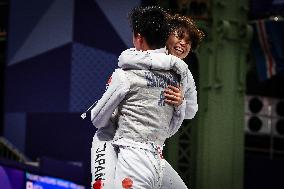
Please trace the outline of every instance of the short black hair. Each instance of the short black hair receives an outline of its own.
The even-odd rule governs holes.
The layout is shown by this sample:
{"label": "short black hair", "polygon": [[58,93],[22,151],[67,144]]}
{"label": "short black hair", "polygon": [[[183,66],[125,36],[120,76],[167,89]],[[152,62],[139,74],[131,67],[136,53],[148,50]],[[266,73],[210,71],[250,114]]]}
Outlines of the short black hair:
{"label": "short black hair", "polygon": [[170,33],[170,29],[168,24],[169,14],[164,10],[160,7],[154,6],[149,6],[145,7],[137,7],[132,10],[129,14],[129,19],[134,35],[137,36],[138,32],[143,37],[144,37],[147,43],[151,49],[155,49],[164,47],[168,38]]}

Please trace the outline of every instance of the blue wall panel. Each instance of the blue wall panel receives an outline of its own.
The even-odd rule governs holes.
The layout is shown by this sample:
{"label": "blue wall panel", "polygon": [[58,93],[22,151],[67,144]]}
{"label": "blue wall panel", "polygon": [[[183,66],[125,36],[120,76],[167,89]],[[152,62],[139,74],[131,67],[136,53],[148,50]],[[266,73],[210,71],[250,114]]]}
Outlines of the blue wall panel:
{"label": "blue wall panel", "polygon": [[[105,90],[106,82],[116,67],[119,54],[124,50],[132,46],[132,36],[126,15],[132,7],[140,4],[140,0],[124,1],[120,3],[114,0],[108,1],[80,0],[45,0],[39,1],[33,0],[29,1],[11,0],[9,24],[8,57],[5,72],[4,110],[5,118],[4,129],[6,137],[29,157],[35,160],[42,157],[49,157],[67,162],[72,161],[77,161],[83,164],[85,184],[90,183],[90,148],[95,129],[89,119],[81,120],[80,115],[85,110],[94,102],[99,99]],[[17,131],[22,132],[17,135]]]}
{"label": "blue wall panel", "polygon": [[5,89],[5,112],[64,112],[68,111],[69,107],[70,72],[71,45],[66,45],[64,46],[53,50],[43,54],[24,61],[18,64],[13,65],[6,68]]}
{"label": "blue wall panel", "polygon": [[105,90],[107,81],[116,67],[117,63],[117,56],[108,52],[103,51],[98,49],[83,45],[83,44],[74,43],[73,47],[72,56],[71,84],[70,95],[70,112],[83,112],[92,104],[101,97]]}

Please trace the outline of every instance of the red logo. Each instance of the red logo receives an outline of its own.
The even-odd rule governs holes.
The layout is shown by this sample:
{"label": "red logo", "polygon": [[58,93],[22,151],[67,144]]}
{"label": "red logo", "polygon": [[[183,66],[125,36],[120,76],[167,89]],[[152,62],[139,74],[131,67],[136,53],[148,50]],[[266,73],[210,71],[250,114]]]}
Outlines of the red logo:
{"label": "red logo", "polygon": [[112,78],[111,76],[108,80],[107,84],[110,84],[112,82]]}
{"label": "red logo", "polygon": [[93,189],[102,189],[103,185],[103,183],[101,179],[97,180],[93,185]]}
{"label": "red logo", "polygon": [[125,178],[122,182],[122,187],[125,189],[130,189],[132,187],[133,183],[133,181],[129,178]]}

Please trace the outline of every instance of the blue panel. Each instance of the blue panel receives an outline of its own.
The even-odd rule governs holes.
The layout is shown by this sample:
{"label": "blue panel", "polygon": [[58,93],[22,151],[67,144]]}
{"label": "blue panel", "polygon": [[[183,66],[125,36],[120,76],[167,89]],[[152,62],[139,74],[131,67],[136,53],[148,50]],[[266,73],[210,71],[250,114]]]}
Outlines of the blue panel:
{"label": "blue panel", "polygon": [[63,112],[68,111],[69,101],[70,77],[70,69],[71,45],[67,45],[62,47],[25,61],[6,68],[5,89],[5,112]]}
{"label": "blue panel", "polygon": [[116,67],[117,63],[117,56],[113,54],[102,51],[95,48],[90,47],[79,44],[74,44],[73,48],[72,61],[71,85],[70,98],[70,112],[83,112],[94,102],[99,99],[105,90],[107,80],[109,78]]}
{"label": "blue panel", "polygon": [[130,11],[135,7],[140,5],[141,4],[140,0],[130,0],[132,1],[126,0],[119,0],[121,1],[113,0],[107,0],[109,1],[102,0],[98,0],[96,1],[102,11],[108,20],[108,22],[112,25],[116,32],[124,42],[125,44],[128,48],[133,47],[132,38],[132,33],[127,16]]}
{"label": "blue panel", "polygon": [[25,150],[25,146],[26,122],[26,114],[24,113],[5,113],[4,116],[4,128],[5,128],[4,132],[4,136],[14,145],[15,145],[23,154]]}
{"label": "blue panel", "polygon": [[[24,60],[40,54],[52,49],[63,45],[67,43],[72,41],[73,19],[73,1],[69,0],[57,0],[53,2],[39,19],[37,24],[32,27],[34,27],[32,30],[18,49],[16,53],[13,53],[13,56],[9,56],[8,65],[14,64]],[[20,34],[22,30],[18,30],[13,32],[15,38],[17,38],[19,32]],[[9,46],[13,47],[15,46],[12,41]],[[28,19],[23,21],[28,22]],[[37,9],[34,6],[33,9]],[[33,6],[33,4],[30,5]]]}
{"label": "blue panel", "polygon": [[51,177],[43,175],[39,175],[27,172],[25,175],[26,177],[26,188],[29,189],[85,189],[85,187],[81,185],[78,185],[72,182],[65,180],[53,177]]}
{"label": "blue panel", "polygon": [[22,45],[39,20],[42,16],[47,10],[50,5],[54,0],[46,0],[42,1],[34,0],[25,1],[19,0],[10,0],[9,3],[10,9],[9,22],[8,49],[8,60],[11,58]]}
{"label": "blue panel", "polygon": [[74,40],[89,46],[95,47],[104,51],[118,55],[127,48],[123,41],[117,33],[111,24],[98,6],[94,0],[85,0],[83,4],[82,1],[77,0],[75,4],[74,32]]}
{"label": "blue panel", "polygon": [[94,126],[89,122],[91,121],[82,120],[79,113],[28,113],[27,116],[26,143],[26,152],[27,156],[35,160],[37,158],[45,156],[64,161],[71,161],[82,162],[84,170],[84,177],[86,181],[86,185],[90,183],[90,152],[92,140],[94,134],[96,130]]}
{"label": "blue panel", "polygon": [[25,182],[24,175],[25,177],[24,171],[16,169],[13,168],[0,165],[0,188],[3,189],[21,189],[25,188],[25,185],[24,180]]}
{"label": "blue panel", "polygon": [[90,151],[92,138],[95,132],[95,127],[88,121],[82,120],[79,113],[28,113],[27,116],[26,143],[26,152],[27,156],[33,159],[44,156],[51,157],[61,160],[76,161],[83,161],[83,159],[90,155],[89,152]]}

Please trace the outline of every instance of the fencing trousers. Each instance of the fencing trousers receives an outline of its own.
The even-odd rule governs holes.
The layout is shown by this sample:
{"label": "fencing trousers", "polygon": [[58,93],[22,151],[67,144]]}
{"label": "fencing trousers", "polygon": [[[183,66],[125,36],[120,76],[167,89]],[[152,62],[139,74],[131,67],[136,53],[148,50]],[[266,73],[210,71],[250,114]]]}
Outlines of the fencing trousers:
{"label": "fencing trousers", "polygon": [[112,144],[113,132],[113,131],[109,130],[113,127],[109,127],[104,130],[105,129],[100,129],[98,130],[93,138],[92,146],[91,151],[91,158],[92,188],[94,189],[115,189],[114,184],[115,168],[117,161],[117,152]]}
{"label": "fencing trousers", "polygon": [[165,166],[164,165],[164,159],[160,157],[159,153],[155,152],[154,150],[150,150],[136,147],[119,146],[118,158],[116,166],[114,184],[115,182],[115,188],[120,189],[126,189],[124,188],[133,189],[156,189],[161,188],[163,174]]}
{"label": "fencing trousers", "polygon": [[[155,152],[143,149],[126,147],[120,147],[119,153],[117,146],[112,144],[113,135],[115,131],[115,127],[110,125],[110,126],[104,128],[100,128],[96,133],[93,139],[91,151],[91,162],[92,184],[92,189],[114,189],[121,188],[124,182],[124,185],[131,184],[131,180],[129,179],[123,180],[127,177],[131,176],[130,173],[139,181],[134,180],[132,188],[135,189],[151,188],[170,189],[187,189],[187,187],[179,175],[165,159],[163,159]],[[134,158],[128,158],[130,157],[136,157]]]}
{"label": "fencing trousers", "polygon": [[[95,189],[113,189],[122,188],[131,185],[131,189],[146,189],[150,188],[153,189],[157,188],[164,189],[187,189],[187,187],[181,178],[178,174],[164,158],[157,161],[158,155],[150,151],[142,149],[138,150],[133,147],[131,151],[127,148],[120,148],[119,153],[113,145],[111,141],[101,141],[95,135],[91,152],[92,187]],[[133,156],[136,158],[129,158]]]}

